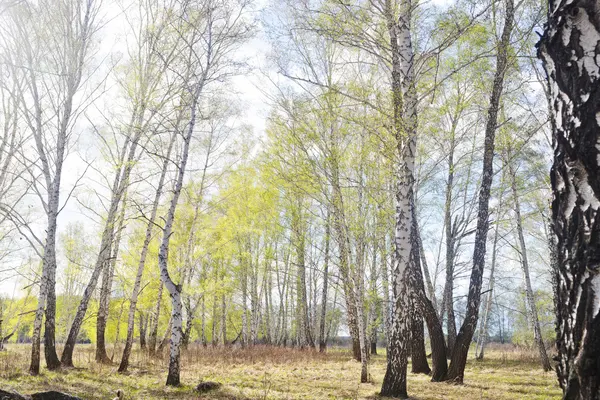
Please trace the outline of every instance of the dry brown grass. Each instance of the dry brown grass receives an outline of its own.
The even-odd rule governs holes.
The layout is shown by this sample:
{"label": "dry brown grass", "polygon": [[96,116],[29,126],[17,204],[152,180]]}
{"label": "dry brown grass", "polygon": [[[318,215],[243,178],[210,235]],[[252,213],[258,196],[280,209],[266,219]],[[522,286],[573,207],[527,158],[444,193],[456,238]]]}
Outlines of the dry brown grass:
{"label": "dry brown grass", "polygon": [[[385,370],[385,355],[374,356],[371,363],[372,383],[358,384],[360,364],[352,360],[351,355],[343,349],[332,349],[327,354],[274,347],[256,346],[251,349],[194,347],[184,353],[182,361],[182,388],[168,388],[164,386],[166,375],[166,360],[152,359],[140,352],[134,352],[130,372],[125,376],[116,373],[117,365],[102,365],[95,363],[93,346],[78,346],[74,362],[79,368],[54,372],[44,371],[38,378],[27,375],[29,345],[8,345],[8,351],[0,354],[0,387],[27,393],[43,390],[58,390],[78,395],[85,399],[112,399],[117,388],[125,389],[126,399],[318,399],[372,399],[377,397]],[[428,376],[409,374],[409,393],[419,400],[446,399],[492,399],[497,400],[530,399],[560,399],[560,392],[553,372],[545,373],[538,366],[533,353],[506,346],[489,348],[485,361],[470,360],[466,370],[465,384],[460,386],[443,383],[431,383]],[[210,380],[222,383],[221,389],[201,397],[192,390],[202,380]],[[121,353],[116,349],[117,359]]]}

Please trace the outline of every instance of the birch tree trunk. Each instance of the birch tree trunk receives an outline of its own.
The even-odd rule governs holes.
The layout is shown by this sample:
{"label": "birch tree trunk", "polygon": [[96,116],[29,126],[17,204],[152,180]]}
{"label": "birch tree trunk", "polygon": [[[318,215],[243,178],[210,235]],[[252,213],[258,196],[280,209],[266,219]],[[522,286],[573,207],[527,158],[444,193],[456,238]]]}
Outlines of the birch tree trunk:
{"label": "birch tree trunk", "polygon": [[190,117],[187,130],[184,135],[183,146],[172,197],[163,228],[163,235],[158,255],[161,280],[169,293],[172,308],[171,313],[171,338],[169,358],[169,369],[166,384],[172,386],[178,386],[180,383],[180,349],[183,332],[182,327],[183,320],[181,290],[182,292],[182,284],[175,284],[170,275],[168,269],[168,260],[169,246],[175,215],[176,208],[183,185],[183,180],[188,159],[190,145],[196,121],[196,115],[198,104],[198,100],[203,88],[204,81],[203,79],[196,83],[195,87],[192,93],[192,99],[190,107]]}
{"label": "birch tree trunk", "polygon": [[513,28],[514,14],[514,0],[506,0],[505,19],[501,37],[497,45],[496,70],[488,110],[485,133],[484,152],[481,184],[479,194],[477,225],[474,246],[473,263],[469,286],[466,315],[457,337],[454,349],[453,348],[447,379],[459,383],[463,383],[464,373],[468,352],[477,324],[480,305],[482,280],[485,263],[487,236],[489,225],[489,202],[493,176],[493,163],[496,131],[499,106],[502,93],[505,73],[509,64],[509,50],[511,33]]}
{"label": "birch tree trunk", "polygon": [[[39,188],[36,183],[35,188],[47,217],[46,236],[45,241],[36,240],[43,249],[40,287],[33,325],[31,360],[29,371],[33,376],[39,374],[41,335],[41,328],[44,321],[44,352],[48,369],[58,369],[61,365],[55,350],[56,284],[56,242],[57,220],[61,208],[60,195],[62,171],[71,132],[77,116],[83,109],[77,108],[76,97],[80,88],[90,41],[95,30],[96,3],[92,1],[85,2],[67,1],[59,4],[40,2],[12,7],[8,22],[18,26],[13,30],[16,48],[11,49],[12,55],[25,72],[16,74],[15,66],[11,66],[11,74],[23,78],[23,85],[14,92],[19,100],[26,125],[33,139],[35,152],[38,159],[31,171],[35,183],[42,176],[43,182]],[[32,22],[40,25],[56,34],[54,35],[31,26]],[[56,11],[47,19],[49,7]],[[39,73],[39,65],[44,65],[44,74]],[[46,119],[48,110],[52,114],[51,121]],[[24,15],[30,16],[24,21]]]}
{"label": "birch tree trunk", "polygon": [[[124,228],[126,203],[127,194],[125,193],[123,197],[120,214],[118,219],[119,223],[117,230],[116,237],[112,245],[112,257],[108,260],[103,272],[96,328],[96,361],[102,363],[111,364],[112,360],[108,356],[106,349],[105,338],[105,332],[108,320],[110,304],[110,298],[112,290],[112,284],[115,266],[118,255],[122,232]],[[120,327],[118,323],[117,328]]]}
{"label": "birch tree trunk", "polygon": [[412,40],[410,26],[412,7],[411,0],[402,0],[399,5],[398,17],[396,17],[390,0],[386,0],[385,9],[392,56],[392,78],[393,126],[397,149],[398,163],[396,167],[397,179],[395,191],[396,203],[394,245],[392,272],[392,280],[394,300],[394,311],[392,322],[386,372],[380,395],[407,398],[406,381],[410,334],[409,289],[411,254],[414,254],[413,247],[417,246],[411,233],[413,226],[413,191],[417,125],[416,90],[414,81]]}
{"label": "birch tree trunk", "polygon": [[302,219],[301,200],[297,205],[293,205],[292,216],[292,231],[296,260],[296,326],[297,344],[302,350],[308,345],[308,320],[307,299],[305,253],[306,251],[304,225]]}
{"label": "birch tree trunk", "polygon": [[[419,255],[421,248],[420,246],[412,250],[416,252],[412,257],[411,268],[411,282],[412,294],[419,308],[419,311],[426,323],[429,334],[431,348],[432,368],[431,374],[433,382],[438,382],[445,379],[447,371],[447,362],[446,345],[443,331],[441,321],[431,300],[427,298],[420,266],[418,261],[424,258]],[[417,218],[416,208],[413,202],[413,222],[412,220],[413,227],[411,233],[414,237],[419,237],[419,228]],[[419,241],[415,238],[414,242]]]}
{"label": "birch tree trunk", "polygon": [[450,356],[456,340],[456,324],[454,312],[453,294],[454,282],[455,238],[454,225],[452,219],[452,196],[455,166],[454,163],[454,126],[452,127],[450,149],[448,156],[448,174],[446,186],[446,192],[444,222],[446,241],[446,279],[444,289],[444,304],[447,317],[447,355]]}
{"label": "birch tree trunk", "polygon": [[[113,184],[111,201],[102,235],[99,253],[90,279],[85,289],[69,332],[61,358],[61,361],[64,366],[73,367],[72,357],[79,333],[82,324],[92,295],[96,287],[100,274],[104,268],[108,268],[109,261],[111,254],[111,245],[113,240],[117,215],[118,207],[129,183],[129,176],[134,164],[135,164],[137,145],[141,136],[141,129],[139,129],[133,139],[129,148],[127,160],[124,167],[117,172]],[[127,147],[127,143],[123,147],[123,152]]]}
{"label": "birch tree trunk", "polygon": [[[133,343],[133,339],[135,319],[135,313],[146,259],[154,225],[160,200],[162,196],[164,183],[168,169],[169,162],[173,146],[177,135],[172,134],[164,160],[150,214],[141,251],[139,262],[129,307],[127,335],[126,341],[118,371],[121,373],[127,371],[130,356]],[[156,332],[154,329],[154,339],[151,346],[151,352],[153,352],[156,344]],[[160,300],[158,300],[156,313],[157,323],[160,306]],[[162,294],[162,283],[159,292],[159,299]]]}
{"label": "birch tree trunk", "polygon": [[435,310],[439,309],[438,308],[437,300],[434,286],[433,286],[429,270],[424,248],[421,234],[417,223],[417,239],[419,248],[419,252],[421,256],[421,266],[423,271],[424,281],[426,285],[427,293]]}
{"label": "birch tree trunk", "polygon": [[524,273],[526,297],[528,306],[528,316],[533,327],[534,331],[534,339],[538,349],[541,364],[544,371],[550,371],[552,368],[546,352],[545,346],[542,335],[537,311],[537,307],[531,281],[526,245],[523,230],[519,196],[517,188],[516,173],[509,152],[507,155],[508,170],[511,181],[511,186],[513,197],[517,231],[519,242],[522,268]]}
{"label": "birch tree trunk", "polygon": [[158,326],[159,322],[161,305],[162,301],[162,295],[164,286],[162,280],[159,283],[157,294],[157,300],[156,307],[154,313],[150,334],[148,348],[150,356],[155,356],[156,352],[156,348],[158,335]]}
{"label": "birch tree trunk", "polygon": [[548,24],[539,44],[539,56],[543,60],[550,88],[554,155],[551,178],[553,192],[552,221],[556,242],[557,345],[558,357],[557,373],[565,399],[588,400],[600,398],[600,315],[600,219],[598,212],[600,205],[600,157],[598,145],[600,134],[600,100],[598,93],[600,43],[600,5],[593,1],[560,1],[550,0],[549,5]]}
{"label": "birch tree trunk", "polygon": [[475,355],[477,360],[482,360],[484,357],[484,350],[487,339],[489,328],[488,329],[494,291],[495,279],[495,271],[497,252],[497,246],[499,237],[498,233],[499,229],[499,223],[497,220],[496,224],[492,250],[492,257],[490,269],[489,286],[487,291],[484,312],[477,337],[478,341],[476,346]]}
{"label": "birch tree trunk", "polygon": [[147,348],[146,335],[148,323],[148,319],[140,310],[139,315],[139,326],[140,342],[140,346],[141,350],[145,350]]}
{"label": "birch tree trunk", "polygon": [[347,320],[352,342],[353,355],[356,361],[361,361],[360,338],[357,316],[356,301],[356,294],[351,284],[352,274],[350,266],[350,246],[345,219],[345,213],[343,199],[339,178],[339,167],[336,154],[332,158],[331,166],[332,174],[332,205],[334,229],[336,233],[336,240],[338,244],[340,263],[339,268],[344,292],[347,311]]}

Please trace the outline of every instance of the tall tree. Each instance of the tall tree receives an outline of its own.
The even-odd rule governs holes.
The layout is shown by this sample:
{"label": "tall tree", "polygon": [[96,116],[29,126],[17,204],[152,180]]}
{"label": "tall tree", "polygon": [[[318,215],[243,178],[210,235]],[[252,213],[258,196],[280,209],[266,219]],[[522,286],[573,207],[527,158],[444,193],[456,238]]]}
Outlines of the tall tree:
{"label": "tall tree", "polygon": [[489,202],[493,178],[493,163],[496,131],[498,123],[498,115],[505,74],[510,65],[511,57],[509,52],[511,35],[514,19],[514,0],[505,0],[505,7],[504,24],[500,39],[497,44],[496,63],[496,69],[488,109],[485,131],[482,177],[479,191],[477,225],[474,245],[473,262],[469,286],[466,315],[457,337],[454,349],[452,351],[451,362],[448,372],[447,379],[459,383],[463,382],[465,367],[468,353],[477,324],[479,312],[486,251],[487,237],[489,226]]}
{"label": "tall tree", "polygon": [[558,378],[566,399],[588,400],[600,398],[600,271],[598,267],[600,258],[600,219],[597,212],[600,207],[600,151],[597,146],[600,135],[600,100],[598,89],[600,70],[597,60],[600,55],[600,6],[598,2],[581,0],[567,1],[550,0],[548,4],[548,23],[539,44],[539,56],[544,62],[551,99],[550,110],[553,116],[552,122],[554,158],[551,173],[553,194],[552,209],[552,222],[556,240],[556,273],[557,317]]}
{"label": "tall tree", "polygon": [[[33,139],[33,149],[38,159],[29,170],[34,191],[39,197],[47,217],[46,236],[45,240],[35,239],[43,249],[40,286],[33,327],[30,374],[39,374],[41,326],[45,314],[44,333],[44,350],[47,367],[54,370],[61,365],[55,350],[56,280],[56,249],[57,219],[62,208],[60,195],[63,167],[73,135],[73,128],[82,109],[80,95],[93,37],[97,27],[98,4],[93,1],[82,1],[74,0],[57,3],[42,1],[34,4],[18,3],[8,8],[11,28],[3,33],[13,41],[8,63],[12,77],[21,81],[17,93],[25,124]],[[40,174],[43,181],[37,181]],[[48,9],[56,9],[52,14]],[[25,160],[29,157],[24,151]]]}
{"label": "tall tree", "polygon": [[394,300],[394,310],[391,328],[386,373],[382,384],[381,395],[407,398],[406,380],[408,351],[410,334],[409,293],[410,259],[416,253],[411,249],[419,243],[413,243],[416,236],[410,233],[413,229],[413,218],[414,194],[413,190],[417,127],[417,103],[413,64],[413,54],[411,32],[411,22],[412,4],[411,0],[400,0],[398,13],[393,9],[391,0],[385,0],[385,13],[392,57],[392,86],[393,130],[397,148],[396,185],[395,189],[396,205],[392,278]]}
{"label": "tall tree", "polygon": [[513,153],[509,144],[506,150],[506,164],[508,168],[508,175],[510,180],[516,224],[520,253],[521,263],[523,269],[525,284],[525,292],[527,303],[527,311],[529,319],[534,331],[534,338],[539,354],[542,367],[546,372],[552,369],[546,350],[541,331],[534,291],[532,287],[528,257],[523,227],[523,219],[521,213],[521,201],[517,184],[517,172],[514,164]]}

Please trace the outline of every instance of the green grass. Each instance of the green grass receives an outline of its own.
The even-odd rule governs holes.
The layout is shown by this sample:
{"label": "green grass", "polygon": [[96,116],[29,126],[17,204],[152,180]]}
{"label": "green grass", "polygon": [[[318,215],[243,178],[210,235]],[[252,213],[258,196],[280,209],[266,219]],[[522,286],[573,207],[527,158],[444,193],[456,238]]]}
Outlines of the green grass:
{"label": "green grass", "polygon": [[[349,399],[372,399],[377,397],[385,371],[385,356],[379,355],[372,358],[370,369],[372,383],[359,384],[360,364],[352,360],[351,356],[346,350],[334,349],[325,354],[306,351],[259,346],[244,350],[235,348],[221,349],[195,347],[184,353],[182,361],[182,386],[178,388],[165,388],[166,370],[166,359],[152,359],[140,352],[132,354],[132,365],[128,374],[123,375],[116,373],[117,365],[101,365],[94,362],[94,346],[78,345],[74,362],[78,368],[53,372],[45,370],[37,377],[27,375],[29,345],[8,345],[8,351],[0,353],[0,388],[14,390],[26,394],[46,390],[57,390],[80,396],[85,399],[112,399],[118,387],[125,391],[126,399]],[[408,389],[412,399],[427,400],[439,399],[450,400],[485,399],[502,400],[525,399],[561,399],[561,393],[553,372],[544,373],[531,354],[504,348],[491,350],[483,361],[468,360],[464,385],[430,382],[428,376],[409,373]],[[195,393],[194,388],[202,380],[211,380],[224,384],[216,391],[202,395]],[[115,359],[121,355],[116,348]]]}

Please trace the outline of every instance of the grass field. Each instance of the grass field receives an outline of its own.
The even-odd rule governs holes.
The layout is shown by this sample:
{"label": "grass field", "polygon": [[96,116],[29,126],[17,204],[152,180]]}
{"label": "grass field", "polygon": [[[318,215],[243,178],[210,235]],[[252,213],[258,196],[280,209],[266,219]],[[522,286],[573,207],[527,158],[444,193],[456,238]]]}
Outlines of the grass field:
{"label": "grass field", "polygon": [[[112,399],[117,388],[125,390],[125,399],[358,399],[376,399],[385,371],[385,355],[379,355],[372,358],[370,370],[372,383],[359,384],[360,363],[353,361],[347,350],[333,349],[326,354],[304,351],[260,346],[245,350],[234,348],[224,349],[194,348],[184,353],[182,361],[182,388],[168,388],[164,386],[166,375],[166,360],[154,360],[141,353],[134,353],[130,371],[126,376],[116,373],[117,365],[99,365],[94,360],[94,347],[82,345],[76,348],[74,363],[79,368],[54,372],[44,370],[40,376],[34,377],[27,374],[30,347],[25,345],[8,345],[8,351],[0,352],[0,388],[13,390],[26,394],[46,390],[57,390],[80,396],[85,399]],[[456,400],[478,399],[503,400],[526,399],[561,399],[554,372],[544,373],[531,354],[504,347],[489,350],[484,361],[470,360],[467,366],[464,385],[453,385],[445,383],[431,383],[428,376],[409,373],[408,389],[412,399],[427,400],[439,399]],[[193,389],[202,379],[223,383],[221,389],[200,396]],[[121,356],[117,349],[115,358]]]}

